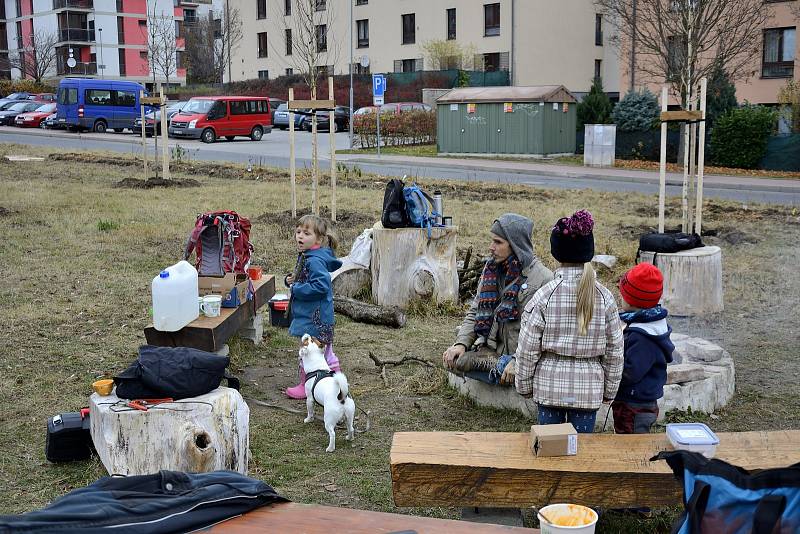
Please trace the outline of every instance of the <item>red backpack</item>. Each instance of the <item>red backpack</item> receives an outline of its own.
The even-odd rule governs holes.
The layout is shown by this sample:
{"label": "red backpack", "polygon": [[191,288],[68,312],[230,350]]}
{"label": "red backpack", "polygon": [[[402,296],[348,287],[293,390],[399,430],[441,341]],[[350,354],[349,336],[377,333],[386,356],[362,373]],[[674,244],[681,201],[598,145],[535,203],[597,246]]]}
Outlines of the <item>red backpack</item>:
{"label": "red backpack", "polygon": [[215,211],[198,215],[195,226],[190,235],[184,251],[184,260],[188,260],[194,250],[196,250],[196,267],[200,276],[223,276],[228,272],[245,273],[249,265],[251,254],[254,248],[249,239],[251,224],[248,218],[242,217],[233,211]]}

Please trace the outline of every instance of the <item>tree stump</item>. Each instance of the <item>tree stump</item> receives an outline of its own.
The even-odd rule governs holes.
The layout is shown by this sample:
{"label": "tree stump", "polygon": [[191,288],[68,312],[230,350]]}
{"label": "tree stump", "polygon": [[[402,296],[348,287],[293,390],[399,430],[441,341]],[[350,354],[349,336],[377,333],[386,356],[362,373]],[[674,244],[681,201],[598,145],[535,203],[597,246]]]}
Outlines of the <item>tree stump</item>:
{"label": "tree stump", "polygon": [[396,306],[406,309],[412,299],[433,297],[437,302],[458,301],[458,276],[456,262],[456,244],[458,227],[432,228],[430,238],[427,229],[415,228],[385,229],[378,224],[374,227],[371,260],[373,301],[377,304],[384,306]]}
{"label": "tree stump", "polygon": [[220,387],[207,394],[153,407],[146,411],[130,409],[116,397],[115,391],[109,396],[100,396],[95,392],[90,398],[91,436],[99,457],[109,474],[136,475],[149,474],[164,470],[192,472],[207,472],[223,469],[247,474],[249,454],[249,408],[237,390]]}
{"label": "tree stump", "polygon": [[641,261],[653,263],[661,270],[664,276],[664,290],[661,302],[671,315],[682,316],[690,316],[721,312],[723,308],[722,263],[721,249],[716,246],[708,246],[672,253],[656,253],[641,250]]}
{"label": "tree stump", "polygon": [[333,290],[334,296],[353,297],[371,284],[371,275],[370,270],[359,265],[350,263],[346,263],[343,267],[331,274]]}

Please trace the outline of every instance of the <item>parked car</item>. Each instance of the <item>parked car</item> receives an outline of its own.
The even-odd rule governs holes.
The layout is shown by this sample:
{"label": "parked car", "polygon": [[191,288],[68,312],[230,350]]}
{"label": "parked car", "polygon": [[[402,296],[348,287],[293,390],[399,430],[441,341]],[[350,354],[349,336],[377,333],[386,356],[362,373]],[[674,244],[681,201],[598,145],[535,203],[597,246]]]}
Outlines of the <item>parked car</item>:
{"label": "parked car", "polygon": [[275,124],[275,115],[278,108],[282,105],[286,105],[287,103],[285,100],[271,97],[269,97],[269,100],[272,117],[272,121],[273,127]]}
{"label": "parked car", "polygon": [[24,102],[26,103],[29,101],[25,100],[0,100],[0,111],[4,111],[7,110],[13,105],[20,102]]}
{"label": "parked car", "polygon": [[[401,102],[397,103],[388,103],[381,106],[381,113],[400,113],[408,111],[432,111],[432,107],[427,104],[416,102]],[[358,109],[354,114],[359,115],[371,113],[375,113],[378,107],[374,106],[367,106]]]}
{"label": "parked car", "polygon": [[[145,119],[146,123],[145,128],[145,133],[148,137],[153,135],[154,124],[155,125],[156,135],[161,135],[161,111],[157,110],[146,114]],[[188,101],[180,101],[167,105],[166,112],[167,124],[169,124],[173,116],[182,110],[181,109],[187,105]],[[141,115],[134,122],[134,133],[141,133],[142,122]]]}
{"label": "parked car", "polygon": [[17,102],[9,107],[8,109],[0,112],[0,125],[14,125],[14,122],[17,115],[28,112],[33,111],[41,106],[39,103],[31,102]]}
{"label": "parked car", "polygon": [[10,100],[27,100],[31,95],[31,93],[27,92],[16,92],[8,95],[3,99]]}
{"label": "parked car", "polygon": [[57,104],[58,120],[71,130],[90,130],[101,133],[108,129],[117,130],[132,129],[136,118],[140,112],[139,96],[144,87],[139,83],[127,81],[115,81],[86,78],[66,78],[61,80],[57,95]]}
{"label": "parked car", "polygon": [[[350,108],[343,106],[336,106],[334,110],[334,131],[337,132],[349,129],[350,113]],[[329,111],[319,111],[317,114],[317,130],[329,131]],[[310,115],[302,116],[300,127],[308,132],[312,131],[312,118]]]}
{"label": "parked car", "polygon": [[272,120],[269,99],[265,97],[233,96],[218,96],[214,97],[193,97],[182,110],[172,117],[169,127],[169,135],[173,137],[198,138],[207,143],[214,143],[220,136],[232,141],[237,136],[249,136],[251,140],[260,141],[265,133],[270,133],[272,129]]}
{"label": "parked car", "polygon": [[64,125],[58,122],[58,116],[57,112],[49,115],[46,119],[41,122],[40,127],[44,129],[63,129]]}
{"label": "parked car", "polygon": [[27,99],[39,102],[56,102],[56,97],[55,93],[39,93],[37,94],[31,94]]}
{"label": "parked car", "polygon": [[17,115],[14,122],[19,127],[24,127],[37,128],[50,115],[56,111],[56,103],[49,103],[43,104],[40,102],[35,102],[38,106],[35,110]]}

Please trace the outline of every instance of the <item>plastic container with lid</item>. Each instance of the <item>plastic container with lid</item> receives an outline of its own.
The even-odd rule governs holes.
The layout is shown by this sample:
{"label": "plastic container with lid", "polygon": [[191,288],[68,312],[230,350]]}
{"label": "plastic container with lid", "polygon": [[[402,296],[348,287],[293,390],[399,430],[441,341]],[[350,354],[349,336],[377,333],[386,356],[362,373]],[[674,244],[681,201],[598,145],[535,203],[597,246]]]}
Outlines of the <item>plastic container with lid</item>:
{"label": "plastic container with lid", "polygon": [[181,261],[160,272],[152,281],[153,322],[155,330],[172,332],[179,330],[199,317],[198,300],[198,275],[195,267],[185,261]]}
{"label": "plastic container with lid", "polygon": [[719,443],[719,439],[715,433],[706,425],[702,423],[674,423],[667,425],[666,432],[669,439],[674,449],[686,450],[700,453],[709,458],[713,458],[715,454],[716,448]]}

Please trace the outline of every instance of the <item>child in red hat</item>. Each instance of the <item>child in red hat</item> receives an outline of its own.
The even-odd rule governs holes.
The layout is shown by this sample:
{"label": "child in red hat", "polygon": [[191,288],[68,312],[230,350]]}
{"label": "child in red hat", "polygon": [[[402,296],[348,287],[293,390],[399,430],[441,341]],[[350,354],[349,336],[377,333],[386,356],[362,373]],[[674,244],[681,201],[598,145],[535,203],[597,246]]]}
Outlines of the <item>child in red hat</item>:
{"label": "child in red hat", "polygon": [[663,389],[667,376],[667,364],[671,362],[674,346],[670,339],[671,329],[666,320],[668,312],[658,304],[663,292],[663,276],[659,269],[650,263],[642,263],[627,271],[620,281],[619,288],[624,304],[621,308],[620,318],[626,326],[624,330],[624,367],[622,377],[616,397],[612,404],[615,432],[619,434],[648,433],[658,414],[657,400],[663,396]]}

